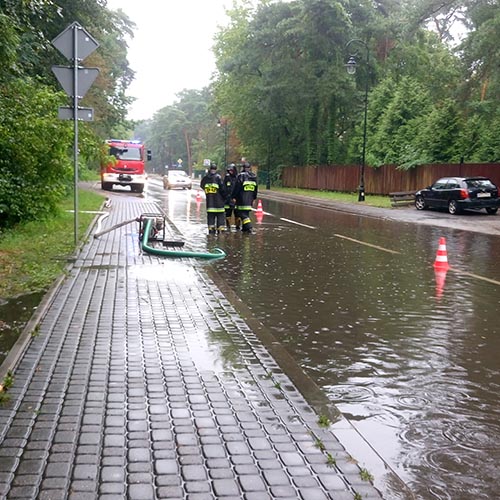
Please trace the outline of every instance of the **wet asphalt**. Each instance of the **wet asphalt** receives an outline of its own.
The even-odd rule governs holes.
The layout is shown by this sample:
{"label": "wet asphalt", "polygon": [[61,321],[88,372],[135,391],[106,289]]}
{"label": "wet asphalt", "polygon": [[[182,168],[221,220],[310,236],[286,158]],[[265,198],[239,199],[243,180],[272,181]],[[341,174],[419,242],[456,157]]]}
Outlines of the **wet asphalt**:
{"label": "wet asphalt", "polygon": [[[389,497],[375,487],[377,470],[367,468],[362,456],[367,450],[343,418],[333,412],[317,413],[287,373],[301,369],[278,361],[280,348],[270,349],[273,340],[262,341],[258,327],[235,307],[211,276],[210,264],[194,258],[179,258],[173,263],[160,256],[143,253],[139,243],[139,224],[127,224],[94,239],[93,233],[147,213],[157,213],[159,208],[139,197],[112,197],[108,218],[97,221],[63,278],[50,290],[1,368],[1,378],[12,369],[15,383],[7,392],[9,399],[0,406],[0,498],[79,499],[155,499],[159,498],[212,499],[371,499]],[[393,498],[410,498],[395,478],[391,476]]]}
{"label": "wet asphalt", "polygon": [[452,215],[442,210],[427,210],[419,211],[412,205],[384,208],[369,206],[362,202],[350,203],[272,191],[274,190],[260,190],[259,198],[283,201],[332,210],[374,218],[396,221],[403,224],[415,224],[439,227],[492,235],[500,235],[500,214],[485,217],[485,210],[476,211],[470,210],[458,215]]}

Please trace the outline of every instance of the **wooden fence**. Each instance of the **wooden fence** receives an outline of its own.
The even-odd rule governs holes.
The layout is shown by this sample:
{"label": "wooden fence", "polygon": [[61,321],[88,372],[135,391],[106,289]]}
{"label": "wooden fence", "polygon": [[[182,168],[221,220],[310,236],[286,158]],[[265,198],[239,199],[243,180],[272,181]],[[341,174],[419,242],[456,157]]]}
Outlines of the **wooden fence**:
{"label": "wooden fence", "polygon": [[[392,192],[417,190],[428,186],[441,177],[454,176],[482,176],[489,177],[496,185],[500,187],[500,163],[465,164],[436,164],[419,166],[409,170],[402,170],[393,165],[388,165],[377,168],[365,167],[365,193],[374,194],[386,195]],[[350,192],[358,191],[360,176],[360,167],[356,165],[325,165],[323,166],[285,167],[282,171],[282,183],[284,187]]]}

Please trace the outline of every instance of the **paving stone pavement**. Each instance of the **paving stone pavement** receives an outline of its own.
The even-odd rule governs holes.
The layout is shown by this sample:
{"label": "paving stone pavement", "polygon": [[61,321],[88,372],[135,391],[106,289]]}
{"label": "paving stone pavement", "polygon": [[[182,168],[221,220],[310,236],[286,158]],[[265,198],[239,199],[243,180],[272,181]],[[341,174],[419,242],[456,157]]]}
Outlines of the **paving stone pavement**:
{"label": "paving stone pavement", "polygon": [[[138,237],[138,224],[132,223],[86,242],[41,316],[40,322],[18,360],[8,402],[0,407],[0,497],[10,499],[110,499],[148,500],[161,498],[199,500],[219,498],[255,500],[276,499],[369,499],[382,498],[329,429],[319,426],[318,417],[238,313],[208,276],[198,259],[168,259],[141,253]],[[104,227],[159,210],[156,206],[138,197],[115,201]]]}

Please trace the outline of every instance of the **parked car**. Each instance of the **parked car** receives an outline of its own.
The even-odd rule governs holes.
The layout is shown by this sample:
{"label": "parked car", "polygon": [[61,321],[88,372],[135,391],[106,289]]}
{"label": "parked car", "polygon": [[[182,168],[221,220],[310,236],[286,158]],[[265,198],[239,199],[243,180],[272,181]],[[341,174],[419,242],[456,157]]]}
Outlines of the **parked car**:
{"label": "parked car", "polygon": [[164,189],[171,189],[175,188],[190,189],[192,188],[192,179],[184,171],[176,170],[170,170],[163,178],[163,183]]}
{"label": "parked car", "polygon": [[424,189],[417,191],[415,195],[415,206],[417,210],[423,210],[429,208],[447,209],[449,213],[454,215],[460,213],[464,210],[471,209],[476,210],[485,209],[488,214],[496,214],[500,205],[500,200],[498,196],[498,188],[489,178],[477,177],[448,177],[440,179],[430,186]]}

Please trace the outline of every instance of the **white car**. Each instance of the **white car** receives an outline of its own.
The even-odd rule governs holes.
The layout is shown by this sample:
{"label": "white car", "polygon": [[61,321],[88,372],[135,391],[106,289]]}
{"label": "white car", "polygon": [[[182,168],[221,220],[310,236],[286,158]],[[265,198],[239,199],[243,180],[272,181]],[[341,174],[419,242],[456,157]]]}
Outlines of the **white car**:
{"label": "white car", "polygon": [[184,171],[178,170],[170,170],[163,178],[163,183],[164,189],[171,189],[175,188],[190,189],[192,188],[192,179]]}

